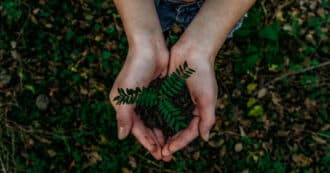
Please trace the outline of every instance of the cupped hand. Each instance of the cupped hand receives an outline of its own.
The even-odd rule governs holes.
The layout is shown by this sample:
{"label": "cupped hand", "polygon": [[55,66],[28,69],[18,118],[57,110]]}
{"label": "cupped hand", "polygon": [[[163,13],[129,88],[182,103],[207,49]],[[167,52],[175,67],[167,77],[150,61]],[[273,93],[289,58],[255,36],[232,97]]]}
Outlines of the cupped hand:
{"label": "cupped hand", "polygon": [[118,94],[118,88],[133,88],[145,86],[148,86],[151,81],[157,78],[166,76],[168,67],[169,55],[167,48],[165,46],[161,47],[156,47],[157,44],[151,45],[147,44],[141,44],[138,46],[130,46],[127,57],[123,67],[118,75],[110,92],[110,100],[116,112],[118,131],[118,138],[123,139],[128,136],[130,132],[134,135],[137,140],[150,152],[155,159],[169,160],[171,156],[166,157],[162,157],[161,150],[165,142],[163,134],[159,129],[151,129],[146,127],[136,113],[134,105],[124,105],[126,104],[119,105],[113,100]]}
{"label": "cupped hand", "polygon": [[217,96],[217,85],[214,70],[214,61],[215,55],[208,53],[197,47],[194,47],[187,42],[183,43],[182,42],[176,44],[171,50],[169,70],[169,74],[175,71],[177,67],[187,61],[189,67],[196,71],[192,76],[188,78],[186,83],[190,93],[191,98],[195,106],[193,113],[194,117],[187,128],[180,131],[176,134],[168,139],[162,150],[162,155],[166,157],[171,155],[175,152],[183,148],[200,135],[206,142],[209,137],[209,132],[215,122],[215,108]]}

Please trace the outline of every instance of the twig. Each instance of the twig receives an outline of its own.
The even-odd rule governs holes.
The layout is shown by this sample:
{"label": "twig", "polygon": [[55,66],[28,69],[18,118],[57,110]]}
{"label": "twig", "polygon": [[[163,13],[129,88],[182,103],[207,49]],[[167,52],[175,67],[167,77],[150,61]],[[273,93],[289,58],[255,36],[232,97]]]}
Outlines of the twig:
{"label": "twig", "polygon": [[62,134],[58,134],[53,132],[38,130],[39,129],[35,130],[27,129],[23,126],[13,121],[9,120],[6,121],[8,122],[4,125],[9,128],[13,128],[15,131],[15,127],[22,132],[26,133],[31,135],[37,139],[41,139],[39,138],[41,137],[35,134],[44,135],[48,137],[59,137],[63,139],[63,140],[66,139],[70,138],[69,136]]}
{"label": "twig", "polygon": [[146,161],[148,162],[146,163],[150,163],[158,168],[161,168],[161,166],[153,161],[149,159],[147,159],[147,158],[143,156],[138,154],[137,156],[141,159],[145,160]]}
{"label": "twig", "polygon": [[269,86],[270,84],[274,84],[274,83],[290,76],[296,75],[302,73],[313,70],[319,68],[324,67],[330,65],[330,61],[325,61],[327,62],[324,62],[316,66],[311,66],[306,68],[299,71],[293,72],[289,72],[278,77],[277,77],[271,81],[266,84],[265,85],[265,86]]}
{"label": "twig", "polygon": [[272,17],[272,19],[275,19],[276,18],[276,14],[281,11],[281,10],[285,8],[294,2],[296,2],[291,0],[287,0],[282,4],[281,4],[278,6],[273,14],[274,14]]}
{"label": "twig", "polygon": [[309,130],[304,130],[307,132],[311,134],[319,136],[324,137],[328,139],[330,139],[330,136],[325,134],[320,133],[311,131]]}
{"label": "twig", "polygon": [[2,160],[0,156],[0,159],[1,169],[3,173],[7,173],[6,169]]}
{"label": "twig", "polygon": [[31,14],[31,9],[27,3],[23,2],[20,2],[28,8],[28,14],[25,20],[23,25],[20,30],[16,39],[17,42],[22,36],[25,28],[28,22],[29,18]]}
{"label": "twig", "polygon": [[176,172],[168,169],[164,169],[163,166],[162,166],[151,160],[146,158],[147,157],[145,157],[141,155],[137,154],[137,158],[138,157],[143,160],[147,161],[147,163],[149,163],[154,166],[161,170],[162,171],[160,171],[155,168],[153,168],[149,166],[145,165],[140,165],[146,168],[151,168],[149,169],[157,170],[157,172],[166,172],[171,173]]}
{"label": "twig", "polygon": [[161,169],[161,170],[151,167],[147,165],[142,165],[140,166],[146,168],[151,169],[157,172],[164,172],[171,173],[175,173],[178,172],[173,170],[167,169]]}

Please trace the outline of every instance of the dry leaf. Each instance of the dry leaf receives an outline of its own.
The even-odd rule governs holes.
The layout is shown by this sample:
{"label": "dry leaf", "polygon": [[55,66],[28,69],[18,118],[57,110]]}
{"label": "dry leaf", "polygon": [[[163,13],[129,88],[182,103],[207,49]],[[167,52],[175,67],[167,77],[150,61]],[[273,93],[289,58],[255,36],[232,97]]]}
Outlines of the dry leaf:
{"label": "dry leaf", "polygon": [[47,151],[48,155],[51,157],[57,156],[56,155],[56,154],[55,150],[50,149],[48,150]]}
{"label": "dry leaf", "polygon": [[102,161],[102,157],[97,153],[99,152],[90,152],[92,153],[87,153],[86,155],[88,159],[90,164],[94,164],[100,161]]}
{"label": "dry leaf", "polygon": [[194,160],[199,160],[200,156],[200,152],[198,151],[194,153],[193,156]]}
{"label": "dry leaf", "polygon": [[235,152],[241,152],[243,149],[243,144],[242,143],[239,143],[235,144],[234,148]]}
{"label": "dry leaf", "polygon": [[241,137],[245,137],[246,135],[246,134],[242,126],[239,126],[240,132]]}
{"label": "dry leaf", "polygon": [[257,97],[259,98],[263,98],[267,93],[267,89],[265,88],[263,88],[259,90],[258,93]]}
{"label": "dry leaf", "polygon": [[125,167],[121,169],[122,173],[134,173],[132,171],[127,168],[125,168]]}
{"label": "dry leaf", "polygon": [[312,163],[312,159],[308,157],[304,156],[306,155],[300,154],[295,154],[292,156],[292,160],[296,163],[298,167],[304,167],[308,166]]}
{"label": "dry leaf", "polygon": [[312,135],[312,138],[316,143],[321,144],[327,144],[327,141],[315,135]]}
{"label": "dry leaf", "polygon": [[224,140],[222,139],[216,141],[214,140],[209,140],[208,144],[212,147],[215,148],[219,147],[224,144]]}
{"label": "dry leaf", "polygon": [[129,157],[129,164],[132,168],[136,168],[137,166],[136,159],[134,157],[130,156]]}

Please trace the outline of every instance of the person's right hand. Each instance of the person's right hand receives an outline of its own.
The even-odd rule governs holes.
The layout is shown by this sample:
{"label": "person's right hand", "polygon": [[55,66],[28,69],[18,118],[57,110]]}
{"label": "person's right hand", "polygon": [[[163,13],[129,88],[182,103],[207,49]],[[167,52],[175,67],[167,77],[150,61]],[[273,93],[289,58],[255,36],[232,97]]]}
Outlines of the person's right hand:
{"label": "person's right hand", "polygon": [[116,112],[118,131],[118,139],[124,139],[131,132],[136,138],[153,156],[156,159],[170,160],[170,157],[163,158],[161,154],[162,147],[165,143],[163,133],[158,129],[151,129],[146,127],[135,112],[135,105],[126,105],[124,104],[118,105],[114,99],[118,95],[118,88],[133,88],[145,86],[148,86],[151,81],[159,77],[165,77],[167,73],[167,69],[169,60],[169,54],[164,42],[158,44],[153,41],[141,42],[137,45],[130,45],[127,57],[124,65],[116,79],[110,93],[110,100]]}

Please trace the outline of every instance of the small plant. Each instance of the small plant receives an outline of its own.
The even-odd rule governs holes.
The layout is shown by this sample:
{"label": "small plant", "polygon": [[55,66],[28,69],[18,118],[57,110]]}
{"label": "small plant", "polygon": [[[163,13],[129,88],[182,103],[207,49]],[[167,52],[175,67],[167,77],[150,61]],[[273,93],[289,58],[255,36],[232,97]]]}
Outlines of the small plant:
{"label": "small plant", "polygon": [[154,108],[156,107],[158,111],[162,116],[168,126],[176,131],[177,131],[181,128],[186,127],[186,125],[184,122],[185,118],[182,114],[183,111],[179,108],[175,107],[170,99],[178,96],[181,92],[185,85],[186,78],[187,79],[196,71],[190,68],[189,69],[187,62],[184,62],[184,64],[179,66],[176,71],[171,74],[163,80],[157,89],[152,87],[141,87],[143,88],[138,87],[134,89],[126,88],[128,89],[118,88],[119,95],[114,98],[117,104],[136,104],[137,107],[145,107]]}

